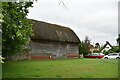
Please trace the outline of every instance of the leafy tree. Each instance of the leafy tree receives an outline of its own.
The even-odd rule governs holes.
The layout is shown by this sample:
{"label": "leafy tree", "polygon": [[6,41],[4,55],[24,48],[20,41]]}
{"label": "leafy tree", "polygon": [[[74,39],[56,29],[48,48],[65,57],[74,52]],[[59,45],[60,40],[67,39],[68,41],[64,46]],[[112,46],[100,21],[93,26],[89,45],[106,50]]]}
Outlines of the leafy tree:
{"label": "leafy tree", "polygon": [[90,51],[88,46],[89,45],[84,42],[81,42],[79,45],[79,53],[85,55],[89,53]]}
{"label": "leafy tree", "polygon": [[102,52],[107,55],[107,54],[112,53],[119,53],[120,51],[118,46],[113,46],[113,48],[107,51]]}
{"label": "leafy tree", "polygon": [[1,23],[3,22],[2,17],[3,19],[3,15],[1,13],[0,16],[0,54],[1,56],[2,46],[2,28],[1,25],[2,27]]}
{"label": "leafy tree", "polygon": [[120,49],[120,35],[119,33],[117,40],[118,45],[119,47],[119,51]]}
{"label": "leafy tree", "polygon": [[107,51],[102,52],[106,55],[110,53],[116,53],[116,51],[115,51],[111,49]]}
{"label": "leafy tree", "polygon": [[4,57],[9,56],[16,53],[20,52],[24,47],[24,45],[26,45],[30,40],[30,38],[28,37],[32,36],[32,21],[26,18],[28,12],[28,8],[31,7],[32,7],[33,2],[2,2],[2,13],[4,17],[3,18],[4,22],[2,24],[2,39],[3,37],[2,42],[3,46],[2,47],[2,54]]}

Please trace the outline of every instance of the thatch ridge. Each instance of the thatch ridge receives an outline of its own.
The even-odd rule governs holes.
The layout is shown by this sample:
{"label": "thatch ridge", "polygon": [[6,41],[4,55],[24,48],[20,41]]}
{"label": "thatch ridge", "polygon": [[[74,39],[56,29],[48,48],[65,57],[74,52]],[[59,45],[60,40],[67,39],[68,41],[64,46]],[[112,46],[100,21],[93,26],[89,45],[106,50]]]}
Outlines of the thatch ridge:
{"label": "thatch ridge", "polygon": [[67,27],[61,26],[56,24],[52,24],[41,21],[33,20],[34,22],[33,27],[34,33],[34,37],[33,35],[32,40],[42,40],[53,41],[66,42],[70,42],[79,43],[80,41],[78,37],[74,32],[74,31]]}
{"label": "thatch ridge", "polygon": [[67,27],[60,25],[47,22],[43,21],[38,21],[39,20],[30,19],[35,22],[37,22],[35,21],[39,22],[46,23],[55,27],[63,28],[67,30],[72,30],[68,27]]}

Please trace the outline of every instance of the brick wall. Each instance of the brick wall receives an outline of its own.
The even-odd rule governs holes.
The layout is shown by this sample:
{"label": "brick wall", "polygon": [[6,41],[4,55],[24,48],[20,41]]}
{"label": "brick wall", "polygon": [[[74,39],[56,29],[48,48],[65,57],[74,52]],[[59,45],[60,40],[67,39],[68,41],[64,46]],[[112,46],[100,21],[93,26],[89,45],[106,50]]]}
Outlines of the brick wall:
{"label": "brick wall", "polygon": [[31,55],[30,59],[38,60],[41,59],[51,59],[50,55],[42,54],[31,54],[30,57]]}
{"label": "brick wall", "polygon": [[76,58],[74,57],[78,58],[79,56],[79,54],[76,54],[72,53],[74,54],[69,54],[68,53],[67,58]]}

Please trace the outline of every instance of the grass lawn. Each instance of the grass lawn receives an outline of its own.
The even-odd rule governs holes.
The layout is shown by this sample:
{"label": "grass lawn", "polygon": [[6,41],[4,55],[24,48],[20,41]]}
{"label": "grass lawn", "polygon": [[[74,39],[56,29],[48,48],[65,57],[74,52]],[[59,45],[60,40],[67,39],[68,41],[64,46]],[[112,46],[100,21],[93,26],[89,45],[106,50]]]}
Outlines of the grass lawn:
{"label": "grass lawn", "polygon": [[43,60],[36,60],[22,61],[6,62],[3,65],[3,78],[117,78],[118,76],[118,60],[114,59],[83,59],[75,58],[73,59],[59,59]]}

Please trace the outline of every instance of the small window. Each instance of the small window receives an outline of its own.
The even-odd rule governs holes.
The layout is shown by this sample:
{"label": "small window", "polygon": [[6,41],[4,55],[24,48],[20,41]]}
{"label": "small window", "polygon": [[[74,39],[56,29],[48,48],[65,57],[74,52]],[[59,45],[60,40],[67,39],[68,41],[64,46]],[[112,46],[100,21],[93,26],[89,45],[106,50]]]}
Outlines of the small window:
{"label": "small window", "polygon": [[108,54],[108,56],[112,56],[114,54]]}
{"label": "small window", "polygon": [[109,56],[117,56],[117,54],[109,54]]}
{"label": "small window", "polygon": [[118,54],[113,54],[113,56],[116,56]]}
{"label": "small window", "polygon": [[91,55],[91,53],[88,53],[88,55]]}
{"label": "small window", "polygon": [[107,55],[110,56],[110,55],[111,54]]}
{"label": "small window", "polygon": [[91,55],[99,55],[95,53],[93,54]]}

